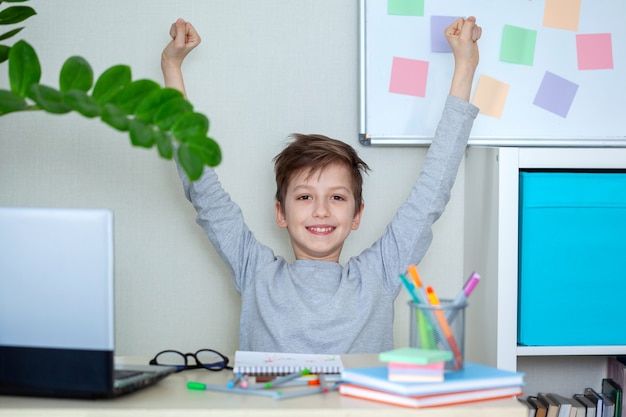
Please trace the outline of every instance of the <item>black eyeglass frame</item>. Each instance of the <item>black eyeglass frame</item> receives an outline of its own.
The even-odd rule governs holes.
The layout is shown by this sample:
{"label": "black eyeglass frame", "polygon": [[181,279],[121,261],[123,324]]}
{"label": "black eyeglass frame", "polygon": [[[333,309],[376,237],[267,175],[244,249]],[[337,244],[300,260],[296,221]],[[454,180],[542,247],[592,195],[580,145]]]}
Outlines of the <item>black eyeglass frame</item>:
{"label": "black eyeglass frame", "polygon": [[[185,353],[175,350],[164,350],[156,354],[149,362],[150,365],[158,365],[173,366],[177,368],[176,372],[193,369],[206,369],[210,371],[217,372],[225,369],[232,370],[232,367],[228,366],[229,358],[217,351],[212,349],[200,349],[194,353]],[[158,358],[161,354],[170,353],[177,354],[183,358],[184,365],[175,365],[159,363]],[[223,360],[209,364],[203,363],[199,360],[197,355],[203,352],[210,352],[220,357]],[[190,365],[188,359],[189,357],[193,358],[196,363],[195,365]]]}

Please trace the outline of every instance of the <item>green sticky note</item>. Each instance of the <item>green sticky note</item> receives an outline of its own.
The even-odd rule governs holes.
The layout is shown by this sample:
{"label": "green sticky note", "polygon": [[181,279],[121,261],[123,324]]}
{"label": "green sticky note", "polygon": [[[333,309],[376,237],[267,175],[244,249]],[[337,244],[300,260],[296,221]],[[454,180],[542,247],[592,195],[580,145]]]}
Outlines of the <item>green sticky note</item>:
{"label": "green sticky note", "polygon": [[534,58],[537,34],[537,31],[509,25],[504,25],[500,56],[500,60],[506,62],[532,66],[534,62]]}
{"label": "green sticky note", "polygon": [[424,0],[388,0],[387,8],[388,14],[392,15],[413,16],[424,16]]}
{"label": "green sticky note", "polygon": [[453,358],[452,352],[445,350],[426,349],[408,347],[404,348],[401,348],[390,351],[379,353],[379,360],[382,362],[391,362],[410,363],[420,365],[427,365],[433,363],[447,361]]}

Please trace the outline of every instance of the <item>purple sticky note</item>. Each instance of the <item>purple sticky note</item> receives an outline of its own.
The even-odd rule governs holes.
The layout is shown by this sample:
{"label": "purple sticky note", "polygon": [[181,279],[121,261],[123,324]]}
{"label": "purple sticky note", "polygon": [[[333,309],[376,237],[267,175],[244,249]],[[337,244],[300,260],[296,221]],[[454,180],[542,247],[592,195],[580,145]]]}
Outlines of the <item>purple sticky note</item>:
{"label": "purple sticky note", "polygon": [[458,18],[458,16],[431,16],[431,52],[451,52],[451,48],[444,35],[444,30]]}
{"label": "purple sticky note", "polygon": [[533,103],[538,106],[558,115],[564,118],[566,117],[572,104],[578,88],[578,85],[572,82],[547,71],[546,72]]}
{"label": "purple sticky note", "polygon": [[399,57],[394,57],[392,63],[391,75],[389,91],[393,93],[424,97],[425,95],[429,62]]}
{"label": "purple sticky note", "polygon": [[576,42],[578,65],[578,70],[613,69],[613,61],[611,33],[602,33],[598,34],[576,34]]}

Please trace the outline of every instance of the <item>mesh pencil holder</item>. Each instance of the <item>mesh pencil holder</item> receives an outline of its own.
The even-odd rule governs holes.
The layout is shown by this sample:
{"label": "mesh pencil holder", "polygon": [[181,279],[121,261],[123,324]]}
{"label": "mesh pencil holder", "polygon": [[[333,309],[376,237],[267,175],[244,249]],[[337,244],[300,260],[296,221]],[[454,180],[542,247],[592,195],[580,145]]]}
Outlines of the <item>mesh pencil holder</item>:
{"label": "mesh pencil holder", "polygon": [[451,300],[442,299],[439,305],[419,304],[409,301],[410,313],[410,331],[409,346],[424,349],[448,350],[453,353],[453,359],[446,362],[445,367],[446,371],[457,371],[463,369],[464,357],[465,311],[468,303],[453,304]]}

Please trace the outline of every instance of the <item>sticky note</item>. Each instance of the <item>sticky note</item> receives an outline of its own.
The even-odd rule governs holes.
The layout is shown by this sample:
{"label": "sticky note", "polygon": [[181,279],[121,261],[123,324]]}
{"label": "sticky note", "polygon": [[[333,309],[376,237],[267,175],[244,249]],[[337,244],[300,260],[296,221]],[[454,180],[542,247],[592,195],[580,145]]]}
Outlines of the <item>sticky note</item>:
{"label": "sticky note", "polygon": [[457,19],[458,19],[458,16],[431,16],[431,52],[452,52],[451,48],[448,42],[445,37],[444,33],[445,29]]}
{"label": "sticky note", "polygon": [[393,58],[389,91],[393,93],[409,95],[421,97],[425,96],[428,72],[429,63],[426,61],[397,57]]}
{"label": "sticky note", "polygon": [[602,33],[598,34],[576,34],[576,43],[578,66],[579,71],[580,70],[613,69],[613,57],[611,35],[610,33]]}
{"label": "sticky note", "polygon": [[474,96],[472,103],[480,109],[480,113],[497,118],[501,118],[508,94],[510,87],[510,85],[485,75],[481,75],[477,84]]}
{"label": "sticky note", "polygon": [[534,62],[534,58],[536,42],[537,31],[510,25],[504,25],[500,55],[500,60],[506,62],[532,66]]}
{"label": "sticky note", "polygon": [[388,0],[387,5],[387,11],[389,15],[414,16],[424,16],[424,0]]}
{"label": "sticky note", "polygon": [[543,22],[543,26],[566,30],[577,31],[579,23],[581,6],[581,0],[545,0]]}
{"label": "sticky note", "polygon": [[575,97],[578,87],[578,85],[555,74],[546,71],[533,103],[538,106],[553,113],[565,118],[569,111]]}

